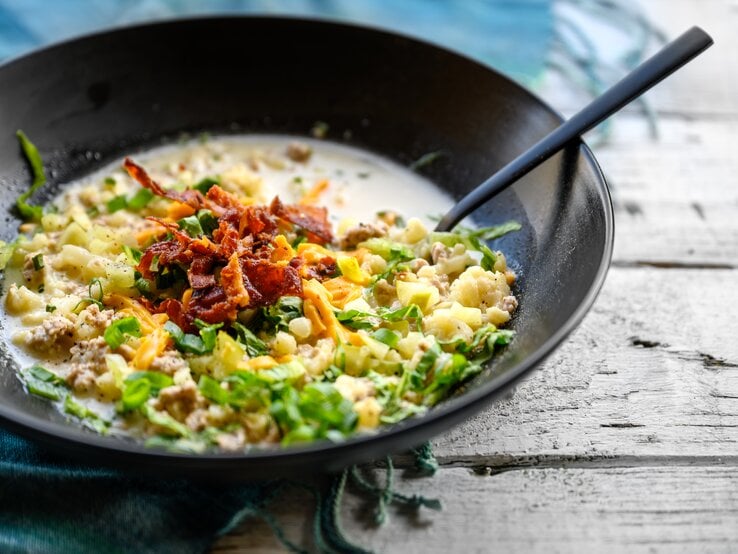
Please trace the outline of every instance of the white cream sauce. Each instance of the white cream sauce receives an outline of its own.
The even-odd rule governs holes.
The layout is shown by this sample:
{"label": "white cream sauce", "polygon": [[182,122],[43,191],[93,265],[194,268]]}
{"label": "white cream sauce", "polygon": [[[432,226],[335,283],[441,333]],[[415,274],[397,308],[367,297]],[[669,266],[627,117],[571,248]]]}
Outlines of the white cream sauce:
{"label": "white cream sauce", "polygon": [[[158,174],[183,161],[195,174],[212,176],[237,164],[257,160],[255,171],[265,182],[264,202],[269,202],[277,194],[284,203],[296,203],[303,194],[323,178],[331,184],[317,203],[328,208],[332,222],[347,217],[363,222],[373,222],[378,211],[393,210],[406,217],[418,217],[428,224],[432,224],[432,218],[442,215],[453,205],[452,198],[433,183],[414,172],[388,159],[361,149],[320,140],[278,135],[244,135],[212,138],[204,142],[191,141],[181,145],[168,145],[131,156],[156,178]],[[296,141],[309,145],[314,150],[306,164],[287,159],[284,154],[288,144]],[[120,173],[120,163],[116,162],[78,181],[82,186],[98,181],[114,172]],[[266,163],[262,160],[273,160],[273,164]],[[285,164],[280,168],[275,167],[281,163]]]}

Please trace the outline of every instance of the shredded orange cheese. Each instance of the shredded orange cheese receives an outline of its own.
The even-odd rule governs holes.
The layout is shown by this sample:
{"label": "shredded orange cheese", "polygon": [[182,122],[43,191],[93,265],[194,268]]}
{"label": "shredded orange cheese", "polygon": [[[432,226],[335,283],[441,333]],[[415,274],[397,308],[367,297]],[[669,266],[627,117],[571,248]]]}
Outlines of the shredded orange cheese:
{"label": "shredded orange cheese", "polygon": [[311,205],[316,203],[319,199],[322,194],[326,191],[329,186],[329,182],[326,178],[317,182],[301,199],[299,203],[303,205]]}

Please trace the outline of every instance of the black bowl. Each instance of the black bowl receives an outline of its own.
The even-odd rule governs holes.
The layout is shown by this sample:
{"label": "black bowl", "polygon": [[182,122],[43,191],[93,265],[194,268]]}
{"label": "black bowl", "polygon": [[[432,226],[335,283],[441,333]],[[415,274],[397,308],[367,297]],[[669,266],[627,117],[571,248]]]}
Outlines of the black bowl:
{"label": "black bowl", "polygon": [[[50,174],[50,183],[40,195],[50,199],[63,184],[130,152],[175,139],[185,132],[257,132],[305,134],[318,119],[331,125],[328,138],[374,151],[406,164],[428,152],[442,150],[446,155],[421,170],[425,175],[458,198],[561,122],[561,118],[539,99],[494,70],[442,48],[384,31],[320,21],[245,17],[183,20],[114,30],[51,46],[0,66],[0,202],[6,215],[0,239],[13,239],[19,222],[10,209],[31,180],[15,138],[15,129],[23,129],[38,145]],[[18,365],[3,345],[1,351],[3,371],[0,377],[0,420],[5,427],[96,463],[188,475],[235,479],[318,470],[332,470],[412,447],[473,415],[540,362],[575,328],[592,304],[607,272],[613,239],[613,211],[604,178],[586,145],[580,143],[556,156],[475,213],[481,224],[518,219],[524,229],[494,242],[493,247],[504,251],[520,277],[516,290],[521,304],[512,324],[518,336],[500,357],[461,393],[424,415],[348,441],[237,454],[179,455],[145,448],[137,442],[95,435],[68,422],[49,404],[25,393],[13,369]]]}

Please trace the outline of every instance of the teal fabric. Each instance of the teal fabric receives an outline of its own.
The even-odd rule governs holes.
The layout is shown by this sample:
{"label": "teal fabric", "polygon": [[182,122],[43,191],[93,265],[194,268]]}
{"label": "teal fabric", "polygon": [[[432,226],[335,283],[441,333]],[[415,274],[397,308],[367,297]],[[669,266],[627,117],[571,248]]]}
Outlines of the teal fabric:
{"label": "teal fabric", "polygon": [[0,432],[0,553],[114,553],[118,552],[155,553],[201,553],[210,546],[219,531],[229,528],[235,515],[245,508],[252,513],[258,512],[277,489],[275,481],[243,486],[195,484],[185,479],[166,479],[124,474],[116,471],[87,466],[52,453],[41,446],[6,432]]}

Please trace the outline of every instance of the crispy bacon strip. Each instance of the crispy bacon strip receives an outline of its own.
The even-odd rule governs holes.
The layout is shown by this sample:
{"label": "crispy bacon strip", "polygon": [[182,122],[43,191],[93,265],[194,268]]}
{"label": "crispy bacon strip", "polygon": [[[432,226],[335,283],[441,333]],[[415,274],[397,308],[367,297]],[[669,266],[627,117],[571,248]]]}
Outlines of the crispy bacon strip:
{"label": "crispy bacon strip", "polygon": [[139,183],[143,187],[148,189],[156,195],[162,197],[177,201],[190,206],[196,210],[204,206],[204,198],[199,191],[192,189],[188,189],[184,191],[177,191],[165,189],[150,177],[147,172],[130,158],[126,157],[123,163],[123,166],[131,177]]}
{"label": "crispy bacon strip", "polygon": [[220,282],[230,302],[239,308],[246,308],[249,304],[250,300],[250,296],[246,288],[240,262],[237,254],[235,251],[231,256],[227,265],[222,268],[220,275]]}
{"label": "crispy bacon strip", "polygon": [[283,220],[299,226],[318,240],[313,241],[322,244],[331,242],[333,238],[330,224],[327,219],[327,210],[323,207],[319,207],[307,205],[284,205],[278,197],[275,197],[270,206],[271,213]]}

